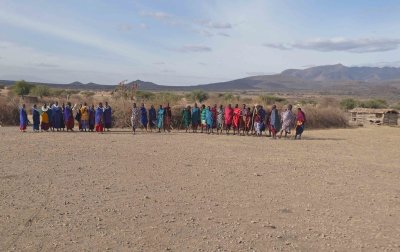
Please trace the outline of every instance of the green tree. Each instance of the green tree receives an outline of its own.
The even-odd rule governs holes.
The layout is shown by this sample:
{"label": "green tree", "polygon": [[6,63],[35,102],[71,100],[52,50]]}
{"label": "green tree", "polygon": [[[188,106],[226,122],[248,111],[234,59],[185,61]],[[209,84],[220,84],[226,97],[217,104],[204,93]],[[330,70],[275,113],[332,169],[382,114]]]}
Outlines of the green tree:
{"label": "green tree", "polygon": [[225,93],[223,96],[225,101],[230,102],[232,102],[233,98],[234,97],[232,93]]}
{"label": "green tree", "polygon": [[388,107],[388,105],[386,101],[381,99],[374,99],[370,100],[364,101],[360,103],[360,106],[364,108],[371,108],[375,109],[386,108]]}
{"label": "green tree", "polygon": [[32,85],[23,80],[19,81],[16,81],[15,86],[14,84],[13,90],[15,93],[16,94],[22,97],[29,94],[31,90],[34,86],[35,85]]}
{"label": "green tree", "polygon": [[40,85],[36,85],[38,86],[34,86],[31,90],[30,93],[35,96],[42,98],[50,95],[50,88],[48,86]]}
{"label": "green tree", "polygon": [[343,99],[340,103],[340,107],[341,105],[342,109],[349,110],[353,109],[358,106],[359,102],[356,100],[352,98],[345,98],[347,99]]}
{"label": "green tree", "polygon": [[201,90],[195,90],[190,93],[191,100],[192,99],[194,101],[202,102],[208,99],[209,97],[208,93],[205,92]]}

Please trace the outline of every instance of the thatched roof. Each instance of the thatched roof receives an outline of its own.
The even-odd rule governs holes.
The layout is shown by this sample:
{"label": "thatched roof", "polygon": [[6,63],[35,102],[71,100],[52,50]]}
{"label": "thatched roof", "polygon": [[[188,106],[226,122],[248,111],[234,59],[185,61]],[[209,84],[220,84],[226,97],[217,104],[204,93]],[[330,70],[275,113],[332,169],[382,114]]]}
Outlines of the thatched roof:
{"label": "thatched roof", "polygon": [[398,114],[399,112],[397,110],[393,109],[380,109],[362,108],[355,108],[351,110],[348,112],[355,113],[373,114],[380,114],[393,113]]}

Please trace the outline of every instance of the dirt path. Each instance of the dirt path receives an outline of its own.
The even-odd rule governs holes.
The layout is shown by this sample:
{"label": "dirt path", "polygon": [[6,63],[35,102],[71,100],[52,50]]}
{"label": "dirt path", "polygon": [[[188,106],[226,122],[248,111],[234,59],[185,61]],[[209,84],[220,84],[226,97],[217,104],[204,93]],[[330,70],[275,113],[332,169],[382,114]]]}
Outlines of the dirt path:
{"label": "dirt path", "polygon": [[400,129],[383,127],[351,130],[306,131],[303,141],[273,140],[265,138],[174,133],[168,134],[140,134],[133,136],[128,132],[112,132],[108,134],[61,133],[21,134],[17,128],[0,128],[0,250],[55,251],[98,251],[102,250],[135,251],[238,251],[293,250],[310,251],[333,250],[341,251],[358,250],[400,250]]}

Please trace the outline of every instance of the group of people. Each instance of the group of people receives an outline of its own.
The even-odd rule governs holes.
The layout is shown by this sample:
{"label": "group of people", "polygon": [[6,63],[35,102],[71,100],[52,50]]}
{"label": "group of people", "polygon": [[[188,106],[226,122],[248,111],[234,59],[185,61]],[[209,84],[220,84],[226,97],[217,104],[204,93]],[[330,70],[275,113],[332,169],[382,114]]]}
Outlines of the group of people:
{"label": "group of people", "polygon": [[[304,112],[299,107],[296,116],[292,110],[292,105],[288,105],[282,113],[279,113],[275,105],[273,105],[270,111],[266,111],[260,104],[252,108],[248,107],[244,103],[241,109],[237,103],[234,108],[230,104],[225,107],[223,105],[205,106],[204,104],[199,107],[196,102],[193,107],[188,106],[182,110],[179,128],[184,128],[188,133],[190,130],[194,133],[198,132],[212,134],[221,134],[225,131],[226,134],[230,134],[231,129],[234,135],[252,135],[261,136],[264,131],[268,131],[268,135],[275,139],[284,135],[286,138],[295,128],[295,139],[300,139],[303,132],[306,119]],[[157,111],[152,104],[148,112],[143,102],[139,108],[134,102],[132,109],[131,121],[133,133],[135,133],[138,127],[151,131],[157,127],[158,132],[171,130],[172,112],[168,103],[164,108],[161,104]]]}
{"label": "group of people", "polygon": [[[45,104],[39,109],[36,104],[33,105],[32,112],[32,124],[34,132],[45,131],[73,131],[75,126],[75,121],[77,121],[79,131],[91,131],[102,132],[111,128],[112,124],[112,110],[106,101],[104,107],[101,102],[96,108],[93,104],[89,106],[86,102],[82,104],[72,106],[71,102],[64,103],[60,106],[57,101],[53,104]],[[20,131],[25,133],[27,126],[30,122],[28,118],[25,104],[23,104],[19,110],[20,120]]]}
{"label": "group of people", "polygon": [[[182,110],[179,128],[183,128],[188,132],[192,131],[194,133],[198,132],[210,134],[222,134],[225,132],[228,136],[232,130],[234,135],[251,135],[262,136],[263,132],[269,132],[266,134],[274,139],[288,136],[294,130],[294,139],[300,139],[305,127],[306,119],[305,113],[299,107],[296,114],[292,111],[293,107],[289,103],[281,113],[278,112],[276,105],[273,105],[270,110],[266,110],[260,105],[249,107],[244,103],[241,108],[237,103],[233,108],[231,104],[225,106],[221,105],[207,106],[203,104],[199,107],[196,102],[193,107],[187,106]],[[32,111],[34,131],[47,131],[50,129],[53,131],[73,131],[76,120],[80,131],[91,131],[102,132],[111,128],[112,124],[112,110],[106,101],[104,106],[100,102],[95,109],[94,105],[88,106],[86,103],[72,106],[70,102],[61,106],[56,102],[55,104],[48,106],[44,104],[40,111],[34,104]],[[172,110],[168,103],[166,106],[159,105],[157,111],[153,104],[148,110],[143,102],[139,108],[134,102],[131,111],[131,123],[133,134],[139,128],[152,131],[157,128],[158,132],[169,132],[172,128]],[[20,108],[20,130],[25,131],[28,122],[25,105]]]}

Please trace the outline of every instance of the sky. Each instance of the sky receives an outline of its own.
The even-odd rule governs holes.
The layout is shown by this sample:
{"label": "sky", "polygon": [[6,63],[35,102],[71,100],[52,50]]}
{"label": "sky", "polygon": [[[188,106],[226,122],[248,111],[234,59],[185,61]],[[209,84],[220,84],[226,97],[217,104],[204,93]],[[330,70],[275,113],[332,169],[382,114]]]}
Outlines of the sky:
{"label": "sky", "polygon": [[318,65],[341,64],[349,66],[387,66],[400,67],[400,0],[365,1],[367,0],[196,0],[189,1],[175,0],[57,0],[0,0],[0,79],[15,80],[23,79],[36,82],[68,83],[78,81],[85,83],[116,84],[123,80],[143,80],[165,85],[193,85],[225,81],[257,75],[274,74],[290,68],[302,69]]}

